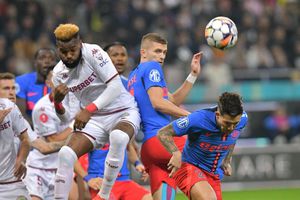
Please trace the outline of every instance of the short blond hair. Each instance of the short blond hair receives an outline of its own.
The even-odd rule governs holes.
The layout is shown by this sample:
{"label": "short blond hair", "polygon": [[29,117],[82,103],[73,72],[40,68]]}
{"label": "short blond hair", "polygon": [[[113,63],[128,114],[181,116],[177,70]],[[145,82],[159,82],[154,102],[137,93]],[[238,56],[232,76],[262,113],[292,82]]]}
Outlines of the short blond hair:
{"label": "short blond hair", "polygon": [[14,80],[15,79],[15,75],[9,72],[3,72],[5,73],[0,73],[0,80]]}
{"label": "short blond hair", "polygon": [[145,35],[144,35],[141,41],[141,48],[144,48],[144,46],[146,42],[147,41],[154,42],[162,44],[167,45],[167,40],[157,33],[149,33]]}
{"label": "short blond hair", "polygon": [[55,29],[54,33],[57,40],[66,41],[70,40],[78,35],[79,31],[79,27],[77,25],[73,24],[61,24]]}

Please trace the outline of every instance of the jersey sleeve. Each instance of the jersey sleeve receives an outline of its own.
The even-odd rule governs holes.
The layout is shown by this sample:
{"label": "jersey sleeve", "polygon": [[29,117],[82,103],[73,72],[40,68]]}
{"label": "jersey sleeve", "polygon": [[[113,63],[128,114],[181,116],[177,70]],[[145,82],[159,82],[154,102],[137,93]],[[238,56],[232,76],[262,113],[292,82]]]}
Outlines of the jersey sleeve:
{"label": "jersey sleeve", "polygon": [[55,113],[51,113],[51,111],[46,107],[40,108],[42,107],[37,108],[35,107],[33,111],[32,116],[34,128],[35,131],[38,136],[48,136],[57,133],[57,124],[61,123],[60,122],[56,117]]}
{"label": "jersey sleeve", "polygon": [[93,46],[86,49],[88,59],[93,68],[96,73],[104,83],[107,83],[117,75],[118,75],[118,73],[110,58],[107,53],[98,46],[97,45],[93,45]]}
{"label": "jersey sleeve", "polygon": [[176,135],[179,136],[180,136],[193,133],[194,132],[199,132],[204,129],[204,126],[201,119],[202,118],[202,114],[198,112],[194,112],[192,113],[186,117],[182,117],[172,122],[172,125]]}
{"label": "jersey sleeve", "polygon": [[28,84],[26,83],[27,81],[25,76],[19,76],[17,77],[16,78],[16,93],[17,97],[22,99],[26,99],[26,87]]}
{"label": "jersey sleeve", "polygon": [[22,133],[27,130],[27,128],[25,124],[25,120],[19,109],[16,105],[17,104],[13,104],[13,107],[10,113],[11,113],[12,121],[12,128],[15,134],[18,136]]}
{"label": "jersey sleeve", "polygon": [[151,87],[161,87],[161,88],[165,87],[165,81],[163,72],[161,66],[158,62],[149,62],[145,68],[145,70],[142,77],[143,80],[142,80],[146,90],[147,90]]}
{"label": "jersey sleeve", "polygon": [[239,123],[238,124],[236,129],[240,130],[240,131],[244,129],[247,124],[248,120],[248,117],[246,112],[244,111],[242,115]]}

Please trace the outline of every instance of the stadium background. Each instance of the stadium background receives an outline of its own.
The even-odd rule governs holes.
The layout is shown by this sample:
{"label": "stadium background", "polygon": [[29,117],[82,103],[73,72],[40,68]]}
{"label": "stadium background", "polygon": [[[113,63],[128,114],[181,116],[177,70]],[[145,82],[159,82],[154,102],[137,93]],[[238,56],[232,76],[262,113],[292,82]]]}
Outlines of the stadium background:
{"label": "stadium background", "polygon": [[[104,45],[110,42],[119,41],[125,43],[129,51],[130,60],[129,64],[131,68],[137,64],[139,56],[139,43],[142,35],[148,32],[158,32],[164,35],[169,41],[167,60],[164,68],[170,89],[175,88],[183,82],[189,72],[189,65],[192,54],[200,50],[204,52],[202,72],[184,106],[191,111],[195,109],[211,105],[222,91],[237,91],[244,97],[245,107],[249,115],[249,124],[238,144],[234,161],[234,177],[225,180],[224,190],[241,190],[261,187],[268,188],[276,188],[287,187],[300,188],[300,175],[298,171],[300,164],[299,154],[300,134],[300,28],[300,4],[298,0],[141,0],[87,0],[81,1],[53,0],[49,1],[37,0],[0,0],[0,72],[8,71],[18,75],[34,70],[32,65],[33,55],[38,48],[54,46],[53,30],[59,23],[72,22],[78,24],[84,41]],[[210,19],[220,15],[229,17],[236,23],[239,33],[239,39],[236,47],[225,52],[213,50],[205,44],[204,29]],[[293,138],[289,141],[279,136],[274,141],[270,140],[270,131],[266,125],[266,119],[280,108],[284,110],[291,122],[285,132],[293,132]],[[226,197],[223,199],[236,199],[233,197]]]}

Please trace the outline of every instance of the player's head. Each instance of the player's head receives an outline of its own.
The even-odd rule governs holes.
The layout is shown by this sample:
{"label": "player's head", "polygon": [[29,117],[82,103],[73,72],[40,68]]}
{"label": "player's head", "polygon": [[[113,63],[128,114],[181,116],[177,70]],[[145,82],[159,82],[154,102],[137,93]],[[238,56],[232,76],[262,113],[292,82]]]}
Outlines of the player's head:
{"label": "player's head", "polygon": [[52,89],[53,92],[54,90],[54,85],[52,80],[53,74],[53,72],[54,66],[52,67],[50,67],[47,69],[45,82],[48,87]]}
{"label": "player's head", "polygon": [[16,91],[15,82],[15,78],[14,74],[6,72],[7,73],[0,73],[0,98],[7,98],[11,100],[12,102],[16,103]]}
{"label": "player's head", "polygon": [[225,92],[219,98],[218,104],[218,108],[216,114],[217,123],[220,128],[222,132],[227,134],[231,133],[239,122],[243,112],[242,100],[240,96],[241,95],[239,95],[235,93]]}
{"label": "player's head", "polygon": [[125,45],[119,42],[113,42],[115,43],[108,44],[108,45],[104,47],[104,49],[108,54],[116,68],[119,74],[123,74],[127,67],[128,57],[127,49],[126,49]]}
{"label": "player's head", "polygon": [[82,42],[80,38],[79,32],[79,28],[77,25],[73,24],[60,24],[55,30],[54,32],[56,40],[56,44],[58,52],[58,54],[63,63],[69,68],[73,68],[77,66],[81,59],[81,52]]}
{"label": "player's head", "polygon": [[145,35],[144,35],[141,42],[140,52],[141,56],[141,62],[154,61],[158,61],[162,66],[166,57],[167,51],[167,40],[163,38],[163,37],[156,33],[149,33]]}
{"label": "player's head", "polygon": [[57,61],[57,57],[54,49],[48,48],[42,48],[38,50],[37,51],[34,56],[34,65],[38,74],[45,78],[46,76],[47,68],[55,66]]}

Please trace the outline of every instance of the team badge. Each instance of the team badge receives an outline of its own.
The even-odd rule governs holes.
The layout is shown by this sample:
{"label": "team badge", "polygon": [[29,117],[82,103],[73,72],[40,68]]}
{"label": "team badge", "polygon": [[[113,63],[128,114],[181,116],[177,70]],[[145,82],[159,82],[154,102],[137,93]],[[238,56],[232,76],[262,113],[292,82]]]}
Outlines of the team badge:
{"label": "team badge", "polygon": [[188,117],[184,117],[184,118],[177,119],[176,122],[177,126],[181,129],[183,129],[187,127],[188,127],[189,123],[189,121]]}
{"label": "team badge", "polygon": [[152,82],[160,82],[160,80],[161,80],[159,71],[155,69],[154,69],[150,71],[149,78]]}
{"label": "team badge", "polygon": [[46,123],[48,120],[48,116],[44,113],[42,113],[39,117],[39,118],[41,122]]}

